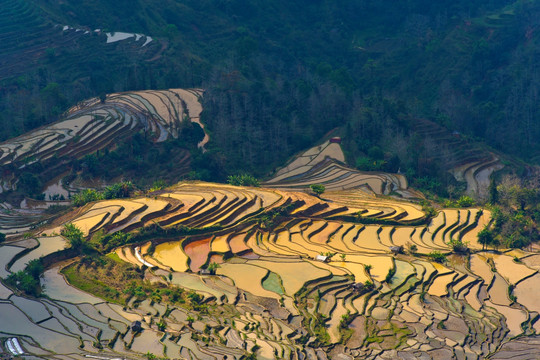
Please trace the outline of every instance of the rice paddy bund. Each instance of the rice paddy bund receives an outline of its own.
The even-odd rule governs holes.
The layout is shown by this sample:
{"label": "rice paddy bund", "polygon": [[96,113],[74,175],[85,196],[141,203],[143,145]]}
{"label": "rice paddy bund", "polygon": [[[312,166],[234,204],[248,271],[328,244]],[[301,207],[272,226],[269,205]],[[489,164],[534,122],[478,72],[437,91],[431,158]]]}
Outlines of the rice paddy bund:
{"label": "rice paddy bund", "polygon": [[[131,233],[136,241],[114,248],[100,265],[85,265],[83,260],[72,259],[48,267],[42,279],[45,297],[28,299],[2,286],[0,323],[13,322],[14,327],[2,330],[6,339],[17,338],[23,353],[49,359],[78,358],[82,356],[137,357],[148,352],[160,357],[202,359],[238,359],[253,352],[257,358],[363,358],[459,358],[482,359],[493,353],[517,336],[537,333],[538,304],[527,295],[540,285],[534,255],[527,252],[485,252],[475,239],[479,226],[490,225],[490,212],[479,209],[445,209],[429,220],[415,203],[368,196],[364,189],[331,190],[323,194],[329,201],[303,193],[280,189],[242,187],[200,182],[186,182],[141,198],[102,201],[87,205],[62,220],[79,226],[89,240],[118,232]],[[23,268],[27,261],[62,250],[67,244],[60,234],[62,223],[41,230],[39,237],[9,242],[0,249],[3,278]],[[82,282],[67,283],[66,279],[76,279],[79,267],[101,276],[92,285]],[[472,254],[452,254],[450,239],[468,239]],[[123,271],[141,279],[139,291],[129,280],[122,284]],[[432,262],[430,255],[434,250],[449,255],[445,263]],[[354,220],[360,209],[365,210],[359,221]],[[177,287],[179,301],[173,301]]]}

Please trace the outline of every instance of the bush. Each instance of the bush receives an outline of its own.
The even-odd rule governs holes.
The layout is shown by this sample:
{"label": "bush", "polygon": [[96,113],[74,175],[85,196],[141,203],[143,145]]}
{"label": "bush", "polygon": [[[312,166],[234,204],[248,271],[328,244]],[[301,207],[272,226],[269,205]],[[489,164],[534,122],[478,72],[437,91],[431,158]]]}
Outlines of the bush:
{"label": "bush", "polygon": [[44,269],[43,265],[40,259],[34,259],[29,262],[25,269],[9,275],[6,279],[6,283],[24,292],[29,295],[34,296],[38,296],[41,294],[40,277]]}
{"label": "bush", "polygon": [[454,252],[459,253],[467,253],[469,250],[467,241],[466,243],[462,242],[462,240],[451,239],[449,243],[449,244],[452,248]]}
{"label": "bush", "polygon": [[325,186],[321,184],[314,184],[310,185],[311,190],[318,196],[319,196],[325,192]]}
{"label": "bush", "polygon": [[95,250],[90,243],[85,240],[83,232],[76,226],[72,223],[64,224],[64,228],[61,231],[61,235],[68,239],[72,249],[76,251],[81,254],[87,254]]}
{"label": "bush", "polygon": [[111,185],[106,187],[103,193],[103,199],[109,199],[126,198],[130,196],[134,189],[133,183],[129,181],[125,181]]}
{"label": "bush", "polygon": [[493,245],[494,243],[494,237],[493,232],[489,229],[487,225],[477,234],[478,241],[481,245],[482,244],[484,249],[488,246]]}
{"label": "bush", "polygon": [[211,273],[209,274],[215,275],[217,269],[221,267],[220,266],[218,263],[213,262],[208,265],[207,270]]}
{"label": "bush", "polygon": [[247,174],[238,174],[236,175],[232,175],[227,178],[227,182],[232,185],[237,186],[246,186],[259,187],[260,185],[259,180],[254,177],[254,176]]}
{"label": "bush", "polygon": [[86,204],[93,201],[96,201],[104,199],[103,195],[99,192],[93,189],[86,189],[81,192],[74,195],[73,195],[72,199],[73,201],[73,205],[78,207]]}
{"label": "bush", "polygon": [[6,235],[4,233],[0,233],[0,243],[4,242],[6,239]]}
{"label": "bush", "polygon": [[125,181],[111,185],[112,186],[107,186],[103,192],[100,192],[93,189],[86,189],[72,197],[73,203],[76,206],[82,206],[88,203],[93,201],[97,201],[105,199],[111,199],[124,198],[129,197],[132,193],[134,189],[133,183],[129,181]]}
{"label": "bush", "polygon": [[31,197],[39,195],[42,187],[42,183],[39,177],[33,173],[27,172],[23,172],[20,176],[17,185],[20,190],[27,195]]}
{"label": "bush", "polygon": [[388,284],[392,283],[392,279],[396,272],[396,268],[394,267],[392,268],[390,268],[386,276],[385,280]]}
{"label": "bush", "polygon": [[462,208],[474,206],[476,204],[475,200],[468,196],[461,196],[457,201],[457,206]]}
{"label": "bush", "polygon": [[430,259],[430,260],[435,262],[442,263],[446,262],[446,256],[442,253],[438,251],[433,251],[428,255]]}

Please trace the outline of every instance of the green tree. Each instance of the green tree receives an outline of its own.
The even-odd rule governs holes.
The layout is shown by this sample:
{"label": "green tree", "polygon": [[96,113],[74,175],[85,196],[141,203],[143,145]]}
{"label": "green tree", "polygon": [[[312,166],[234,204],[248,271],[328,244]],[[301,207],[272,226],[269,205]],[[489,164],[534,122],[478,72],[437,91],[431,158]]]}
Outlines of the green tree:
{"label": "green tree", "polygon": [[499,195],[496,183],[494,179],[491,179],[490,184],[488,189],[489,197],[489,203],[493,205],[497,204],[499,200]]}
{"label": "green tree", "polygon": [[218,263],[213,262],[208,265],[207,269],[210,273],[210,274],[214,275],[215,274],[217,269],[221,267],[220,266]]}
{"label": "green tree", "polygon": [[24,292],[29,295],[34,296],[39,296],[41,292],[41,288],[39,280],[44,269],[40,259],[34,259],[29,262],[24,270],[19,271],[10,275],[6,278],[6,282],[10,285]]}
{"label": "green tree", "polygon": [[71,248],[80,253],[85,254],[89,253],[94,250],[90,243],[85,240],[83,232],[75,225],[70,223],[64,225],[64,227],[61,231],[61,235],[67,238],[70,244]]}
{"label": "green tree", "polygon": [[0,232],[0,243],[4,242],[6,240],[6,236],[5,234]]}
{"label": "green tree", "polygon": [[21,174],[21,175],[17,184],[18,188],[24,193],[29,196],[34,196],[40,193],[42,185],[42,183],[38,176],[29,172],[25,172]]}
{"label": "green tree", "polygon": [[319,196],[325,192],[325,186],[321,184],[312,184],[311,186],[310,184],[310,189],[318,196]]}
{"label": "green tree", "polygon": [[487,246],[492,245],[494,241],[494,237],[492,231],[490,231],[486,225],[477,235],[478,241],[481,245],[482,244],[484,250]]}

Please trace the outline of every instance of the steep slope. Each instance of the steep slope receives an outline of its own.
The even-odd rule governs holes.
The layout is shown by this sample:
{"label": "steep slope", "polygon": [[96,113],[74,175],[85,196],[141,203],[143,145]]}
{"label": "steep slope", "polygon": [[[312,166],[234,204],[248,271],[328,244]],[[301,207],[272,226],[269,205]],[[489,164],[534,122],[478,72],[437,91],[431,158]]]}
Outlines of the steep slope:
{"label": "steep slope", "polygon": [[[68,110],[61,121],[38,129],[0,144],[0,165],[5,169],[0,184],[0,192],[16,188],[20,174],[37,165],[42,169],[40,176],[44,184],[69,168],[71,161],[118,143],[138,132],[142,131],[153,141],[159,143],[171,138],[177,138],[185,120],[200,124],[200,115],[202,108],[199,102],[202,91],[175,89],[165,91],[147,91],[111,94],[102,100],[95,98],[82,102]],[[198,144],[202,148],[208,140],[207,136]]]}
{"label": "steep slope", "polygon": [[347,167],[344,163],[346,158],[340,146],[341,138],[334,138],[312,148],[293,158],[290,163],[277,171],[271,179],[265,182],[265,186],[288,190],[308,190],[311,184],[323,184],[327,190],[339,190],[362,189],[367,193],[380,195],[395,192],[406,197],[423,197],[420,193],[408,188],[407,180],[404,175],[379,172],[363,172]]}

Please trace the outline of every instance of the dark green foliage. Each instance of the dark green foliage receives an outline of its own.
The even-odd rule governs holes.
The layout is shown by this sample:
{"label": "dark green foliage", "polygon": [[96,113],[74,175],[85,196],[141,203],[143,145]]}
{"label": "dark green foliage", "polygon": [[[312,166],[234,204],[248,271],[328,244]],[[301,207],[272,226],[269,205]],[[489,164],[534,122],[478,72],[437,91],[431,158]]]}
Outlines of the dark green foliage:
{"label": "dark green foliage", "polygon": [[80,248],[82,244],[84,241],[84,235],[82,231],[75,225],[71,223],[66,223],[68,224],[65,224],[61,231],[61,235],[68,239],[68,240],[73,248]]}
{"label": "dark green foliage", "polygon": [[452,248],[454,252],[464,254],[462,253],[466,253],[469,251],[468,244],[466,241],[465,243],[460,239],[451,239],[449,243],[449,244]]}
{"label": "dark green foliage", "polygon": [[134,185],[129,181],[126,181],[118,183],[106,187],[104,191],[101,192],[93,189],[86,189],[77,194],[72,197],[73,204],[76,206],[82,206],[90,202],[95,201],[106,199],[110,199],[125,198],[129,197],[132,193],[134,189]]}
{"label": "dark green foliage", "polygon": [[311,186],[310,184],[310,189],[318,196],[319,196],[325,192],[325,186],[321,184],[312,184]]}
{"label": "dark green foliage", "polygon": [[491,179],[490,184],[488,189],[489,197],[489,203],[493,205],[497,204],[499,200],[499,196],[497,188],[497,185],[494,179]]}
{"label": "dark green foliage", "polygon": [[540,240],[540,233],[538,225],[540,221],[540,189],[538,185],[540,174],[535,174],[527,180],[518,179],[517,177],[505,177],[501,183],[497,186],[498,198],[498,205],[492,208],[492,216],[495,221],[490,233],[492,246],[497,246],[501,244],[507,247],[514,248],[522,248],[526,247],[532,243]]}
{"label": "dark green foliage", "polygon": [[508,287],[508,295],[509,299],[513,302],[515,302],[517,301],[517,297],[513,294],[513,291],[515,287],[515,285],[511,284]]}
{"label": "dark green foliage", "polygon": [[[115,31],[122,29],[151,35],[155,40],[143,49],[124,41],[105,45],[103,36],[94,35],[61,46],[49,40],[68,34],[47,34],[44,54],[33,56],[27,68],[6,76],[1,86],[4,92],[0,102],[0,138],[5,139],[57,119],[58,114],[77,102],[95,95],[106,102],[105,93],[149,88],[200,87],[205,88],[203,121],[211,133],[209,151],[203,155],[194,151],[191,178],[223,181],[229,174],[247,171],[259,177],[283,163],[287,157],[313,144],[334,128],[342,126],[344,147],[351,156],[351,163],[365,169],[406,172],[413,186],[439,193],[445,193],[450,181],[438,160],[434,160],[434,140],[414,132],[415,119],[430,119],[452,130],[459,130],[464,139],[486,139],[489,144],[533,160],[539,149],[540,128],[535,96],[540,85],[532,75],[539,45],[537,33],[523,30],[535,28],[540,5],[535,2],[513,4],[507,1],[378,1],[249,1],[94,1],[90,2],[38,0],[26,3],[39,25],[51,22],[45,14],[51,14],[55,23],[78,24]],[[84,159],[92,176],[119,176],[128,172],[132,179],[137,172],[164,177],[157,170],[170,171],[162,162],[156,166],[149,147],[126,146],[115,155]],[[201,138],[200,127],[182,129],[181,139]],[[20,16],[4,16],[3,22],[12,22]],[[148,62],[166,42],[166,50]],[[21,21],[14,33],[28,25]],[[459,150],[441,159],[449,161]],[[190,170],[184,169],[176,174],[185,175]]]}
{"label": "dark green foliage", "polygon": [[478,233],[477,238],[478,236],[478,242],[482,245],[484,249],[488,246],[490,246],[494,244],[494,236],[492,232],[488,227],[487,225]]}
{"label": "dark green foliage", "polygon": [[95,251],[93,245],[86,240],[82,231],[78,227],[71,223],[66,223],[61,231],[61,235],[68,239],[68,241],[72,249],[74,249],[77,253],[82,254],[87,254],[91,253]]}
{"label": "dark green foliage", "polygon": [[272,230],[276,225],[280,224],[282,220],[292,212],[296,207],[294,204],[290,204],[286,206],[281,206],[278,208],[274,208],[259,215],[257,219],[257,222],[262,229]]}
{"label": "dark green foliage", "polygon": [[458,207],[460,207],[462,208],[474,206],[476,204],[475,200],[468,196],[464,195],[465,196],[460,197],[457,202]]}
{"label": "dark green foliage", "polygon": [[103,200],[104,198],[102,193],[96,190],[92,189],[86,189],[72,196],[72,201],[74,206],[82,206],[90,202],[94,201]]}
{"label": "dark green foliage", "polygon": [[136,179],[138,185],[150,187],[156,181],[162,181],[166,183],[176,183],[188,174],[190,160],[193,155],[198,160],[194,162],[194,167],[199,169],[204,166],[211,167],[213,162],[207,160],[211,155],[202,153],[197,148],[197,144],[204,136],[199,125],[183,121],[178,139],[170,139],[161,143],[153,143],[150,134],[138,133],[126,139],[121,139],[113,150],[106,149],[87,156],[74,164],[74,168],[82,171],[82,175],[91,178],[101,178],[107,180],[116,179],[120,177],[126,179]]}
{"label": "dark green foliage", "polygon": [[110,199],[125,198],[129,197],[132,193],[134,189],[134,184],[129,181],[125,181],[123,182],[117,183],[110,186],[107,186],[103,192],[104,199]]}
{"label": "dark green foliage", "polygon": [[430,202],[426,200],[425,200],[421,202],[422,207],[422,211],[425,213],[428,218],[432,218],[436,216],[437,214],[437,212]]}
{"label": "dark green foliage", "polygon": [[428,256],[430,260],[435,262],[442,263],[446,262],[446,256],[442,253],[438,251],[433,251],[429,253]]}
{"label": "dark green foliage", "polygon": [[210,274],[214,275],[215,274],[217,269],[221,267],[220,266],[218,263],[213,262],[208,265],[207,269],[210,273]]}
{"label": "dark green foliage", "polygon": [[165,180],[161,179],[154,181],[150,190],[150,191],[154,191],[161,190],[167,187],[167,184]]}
{"label": "dark green foliage", "polygon": [[232,185],[239,186],[246,186],[259,187],[260,185],[259,180],[254,177],[254,176],[247,174],[239,174],[237,175],[231,175],[227,178],[227,182]]}
{"label": "dark green foliage", "polygon": [[2,243],[6,240],[6,236],[5,234],[0,232],[0,243]]}
{"label": "dark green foliage", "polygon": [[39,177],[33,173],[27,172],[23,172],[20,177],[18,183],[18,190],[24,194],[30,197],[34,197],[40,194],[42,185],[42,183]]}
{"label": "dark green foliage", "polygon": [[123,231],[119,231],[112,234],[102,237],[100,241],[102,247],[105,251],[109,251],[113,249],[130,243],[132,236],[131,234],[122,232]]}
{"label": "dark green foliage", "polygon": [[396,272],[396,268],[394,267],[393,267],[389,269],[387,274],[385,278],[385,281],[390,284],[391,282],[392,284],[392,279]]}
{"label": "dark green foliage", "polygon": [[41,294],[40,277],[44,269],[40,259],[34,259],[29,262],[25,269],[9,275],[6,279],[7,284],[12,286],[24,292],[29,295],[34,296],[38,296]]}
{"label": "dark green foliage", "polygon": [[369,281],[371,280],[366,280],[364,284],[364,289],[370,290],[374,289],[375,286],[374,286],[373,282]]}

